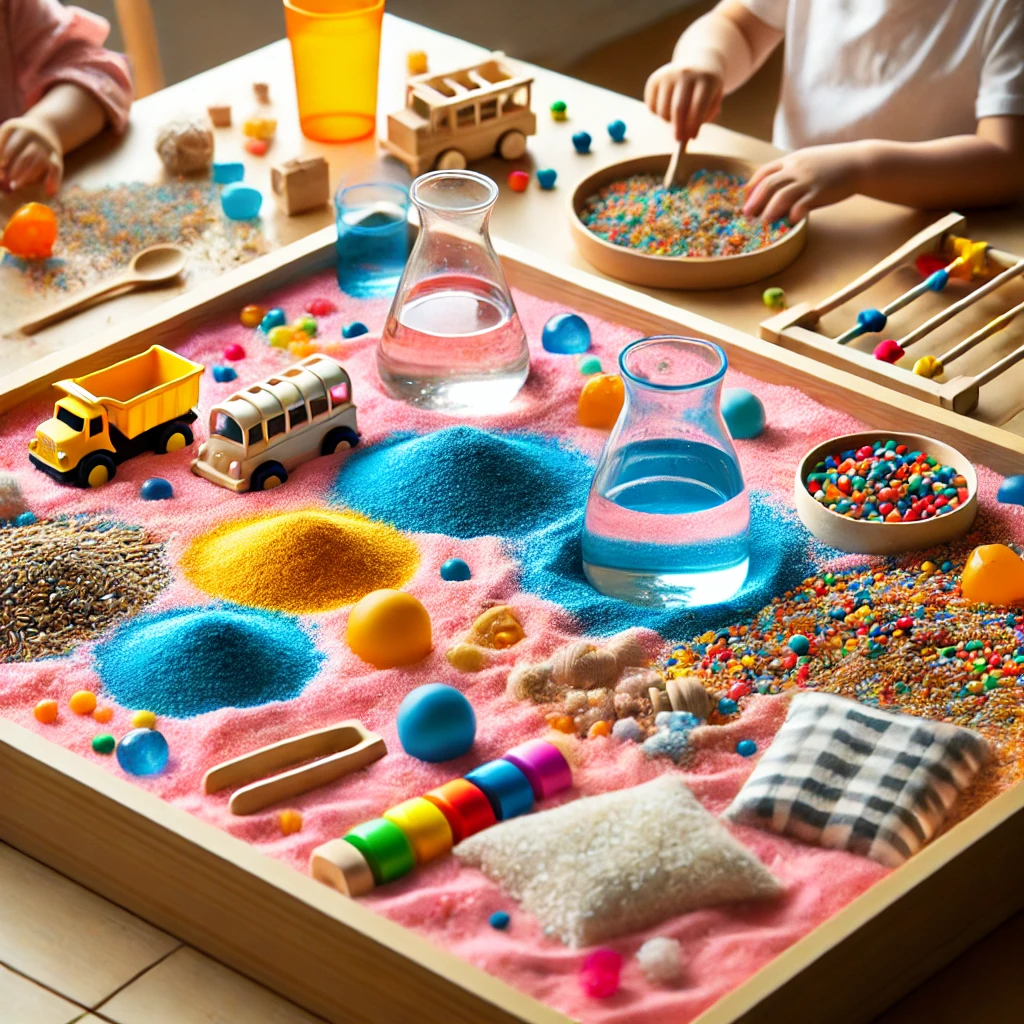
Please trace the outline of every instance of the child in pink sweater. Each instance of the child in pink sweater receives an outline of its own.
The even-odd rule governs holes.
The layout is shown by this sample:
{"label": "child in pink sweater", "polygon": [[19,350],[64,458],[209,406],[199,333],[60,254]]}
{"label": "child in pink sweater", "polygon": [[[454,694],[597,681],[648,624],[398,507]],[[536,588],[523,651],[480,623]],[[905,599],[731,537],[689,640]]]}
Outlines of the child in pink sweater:
{"label": "child in pink sweater", "polygon": [[124,132],[132,97],[132,87],[126,58],[103,48],[110,26],[104,19],[74,7],[64,7],[56,0],[0,0],[0,189],[11,192],[42,182],[48,194],[55,194],[62,178],[64,154],[92,139],[108,124],[117,132]]}

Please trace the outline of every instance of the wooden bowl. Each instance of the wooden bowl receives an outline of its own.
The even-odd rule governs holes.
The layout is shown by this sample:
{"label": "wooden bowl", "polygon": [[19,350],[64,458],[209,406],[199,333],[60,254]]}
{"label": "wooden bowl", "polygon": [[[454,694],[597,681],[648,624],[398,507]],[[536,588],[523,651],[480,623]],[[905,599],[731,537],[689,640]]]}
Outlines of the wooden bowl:
{"label": "wooden bowl", "polygon": [[[935,439],[916,434],[874,431],[852,434],[833,438],[813,448],[800,462],[795,476],[795,503],[800,519],[815,537],[834,548],[853,553],[890,556],[946,544],[965,535],[973,524],[977,513],[977,477],[971,462],[956,449]],[[816,464],[832,453],[857,448],[883,438],[907,445],[911,451],[919,450],[954,468],[966,479],[969,496],[967,501],[948,514],[917,522],[884,523],[850,519],[828,509],[813,499],[803,482]]]}
{"label": "wooden bowl", "polygon": [[[610,243],[589,230],[580,218],[586,200],[606,184],[640,173],[651,173],[663,177],[667,169],[671,153],[639,157],[604,166],[581,180],[573,191],[570,201],[570,228],[574,243],[581,255],[603,273],[622,281],[648,287],[701,290],[741,286],[772,276],[790,264],[801,252],[806,241],[807,229],[806,218],[800,221],[775,243],[750,253],[716,257],[674,257],[651,255]],[[749,179],[757,166],[741,159],[710,154],[688,153],[680,159],[681,174],[687,177],[697,170],[722,170]]]}

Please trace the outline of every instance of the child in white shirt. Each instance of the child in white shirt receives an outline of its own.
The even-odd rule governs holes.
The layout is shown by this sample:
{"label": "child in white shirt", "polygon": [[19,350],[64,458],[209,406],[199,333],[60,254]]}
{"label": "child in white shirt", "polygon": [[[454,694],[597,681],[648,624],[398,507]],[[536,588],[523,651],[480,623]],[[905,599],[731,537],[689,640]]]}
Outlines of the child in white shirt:
{"label": "child in white shirt", "polygon": [[1024,195],[1024,0],[722,0],[711,12],[694,22],[677,43],[672,62],[656,70],[647,81],[644,100],[653,111],[674,124],[677,142],[687,141],[719,113],[722,97],[746,83],[785,37],[785,70],[772,141],[792,153],[763,165],[750,181],[744,213],[770,220],[787,217],[794,223],[813,209],[859,193],[920,208],[955,208],[1008,202]]}

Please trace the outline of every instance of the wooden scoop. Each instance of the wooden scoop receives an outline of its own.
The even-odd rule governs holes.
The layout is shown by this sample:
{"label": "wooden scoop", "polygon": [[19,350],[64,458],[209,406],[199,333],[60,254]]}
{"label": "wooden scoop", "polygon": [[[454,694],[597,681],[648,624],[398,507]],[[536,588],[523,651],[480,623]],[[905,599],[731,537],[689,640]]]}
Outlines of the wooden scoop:
{"label": "wooden scoop", "polygon": [[160,244],[145,249],[136,254],[123,274],[100,283],[75,295],[67,301],[52,308],[45,314],[21,323],[18,328],[22,334],[31,334],[51,324],[67,318],[109,294],[159,286],[172,282],[179,277],[187,262],[187,254],[181,247],[171,244]]}
{"label": "wooden scoop", "polygon": [[[683,141],[671,157],[665,175],[663,183],[665,188],[679,187],[685,184],[685,163],[682,159],[686,152],[687,141]],[[682,165],[682,173],[679,166]]]}

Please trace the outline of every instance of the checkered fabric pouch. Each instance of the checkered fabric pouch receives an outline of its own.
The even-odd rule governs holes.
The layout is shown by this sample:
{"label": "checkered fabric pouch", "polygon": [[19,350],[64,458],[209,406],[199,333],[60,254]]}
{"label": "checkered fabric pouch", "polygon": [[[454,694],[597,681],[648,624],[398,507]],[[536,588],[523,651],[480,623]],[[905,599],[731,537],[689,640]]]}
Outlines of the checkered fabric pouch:
{"label": "checkered fabric pouch", "polygon": [[952,725],[883,711],[834,695],[807,691],[794,695],[786,720],[724,816],[736,822],[760,827],[828,848],[845,849],[894,868],[918,851],[935,833],[961,792],[967,787],[990,753],[986,741],[974,732]]}

